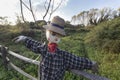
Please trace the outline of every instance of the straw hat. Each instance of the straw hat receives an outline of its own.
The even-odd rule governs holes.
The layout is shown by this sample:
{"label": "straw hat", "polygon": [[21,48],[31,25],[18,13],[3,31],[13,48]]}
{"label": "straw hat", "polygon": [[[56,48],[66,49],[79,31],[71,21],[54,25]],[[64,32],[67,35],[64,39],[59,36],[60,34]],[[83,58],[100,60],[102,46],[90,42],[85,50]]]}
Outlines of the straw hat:
{"label": "straw hat", "polygon": [[43,28],[44,28],[51,31],[55,32],[63,36],[65,36],[65,34],[64,27],[65,23],[64,19],[60,18],[59,16],[55,16],[55,18],[54,16],[51,22],[51,23],[48,24],[43,26]]}

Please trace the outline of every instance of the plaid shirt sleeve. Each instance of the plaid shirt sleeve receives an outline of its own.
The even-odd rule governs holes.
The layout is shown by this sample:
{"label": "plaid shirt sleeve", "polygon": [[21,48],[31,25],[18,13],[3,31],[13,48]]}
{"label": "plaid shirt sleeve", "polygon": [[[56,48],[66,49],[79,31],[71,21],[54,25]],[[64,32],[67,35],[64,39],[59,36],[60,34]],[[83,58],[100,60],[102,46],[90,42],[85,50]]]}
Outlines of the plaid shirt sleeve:
{"label": "plaid shirt sleeve", "polygon": [[64,51],[63,52],[65,61],[67,69],[68,70],[74,69],[78,70],[87,69],[91,69],[93,64],[92,61],[86,58],[73,55],[74,54]]}
{"label": "plaid shirt sleeve", "polygon": [[42,55],[44,55],[46,50],[46,45],[41,43],[37,41],[32,39],[33,38],[28,37],[25,41],[25,43],[26,47],[33,51],[33,52],[38,53]]}

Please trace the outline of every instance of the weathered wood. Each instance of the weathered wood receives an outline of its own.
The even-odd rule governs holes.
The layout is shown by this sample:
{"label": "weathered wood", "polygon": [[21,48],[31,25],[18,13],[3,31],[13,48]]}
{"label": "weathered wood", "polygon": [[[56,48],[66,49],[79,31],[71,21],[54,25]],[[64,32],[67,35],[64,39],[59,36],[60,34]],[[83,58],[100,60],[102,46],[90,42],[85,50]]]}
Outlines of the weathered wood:
{"label": "weathered wood", "polygon": [[23,75],[27,77],[32,80],[37,80],[37,79],[33,77],[19,68],[12,63],[10,61],[9,65],[10,63],[10,67],[11,65],[13,69],[14,69]]}
{"label": "weathered wood", "polygon": [[11,51],[8,51],[9,54],[20,59],[21,60],[31,63],[37,65],[39,65],[39,61],[34,60],[20,55],[15,53]]}
{"label": "weathered wood", "polygon": [[[23,75],[27,77],[31,80],[37,80],[37,79],[33,77],[19,68],[16,66],[11,62],[7,63],[15,70],[22,74]],[[6,57],[7,61],[9,61],[9,59],[10,58]],[[1,53],[0,53],[1,56],[3,54]]]}
{"label": "weathered wood", "polygon": [[0,46],[0,50],[2,54],[1,53],[2,59],[2,61],[5,68],[7,69],[7,66],[8,62],[6,58],[7,54],[8,54],[6,48],[2,46]]}
{"label": "weathered wood", "polygon": [[[85,71],[82,71],[82,70],[71,70],[72,73],[76,74],[87,78],[91,80],[110,80],[110,79],[93,74],[95,74],[89,73]],[[39,61],[38,61],[22,56],[11,51],[8,51],[9,54],[11,54],[13,56],[17,57],[18,58],[22,60],[30,63],[32,63],[36,65],[39,65]],[[12,66],[12,68],[13,68],[20,73],[23,74],[25,76],[33,80],[38,80],[30,75],[28,74],[13,64],[12,62],[9,62],[10,65]],[[7,57],[5,59],[7,59],[7,61],[9,61],[9,58]],[[2,46],[0,45],[0,48],[2,48]],[[2,53],[0,53],[0,55],[2,55]],[[6,53],[3,51],[3,53]],[[38,75],[40,72],[38,72]],[[5,47],[4,47],[5,50]],[[2,49],[1,49],[2,50]],[[7,53],[7,52],[6,52]],[[6,56],[6,55],[5,55]]]}
{"label": "weathered wood", "polygon": [[2,55],[1,51],[0,54],[1,55]]}
{"label": "weathered wood", "polygon": [[100,76],[90,73],[86,72],[87,71],[77,70],[71,70],[72,73],[79,75],[81,75],[86,78],[92,80],[110,80],[110,79]]}
{"label": "weathered wood", "polygon": [[[39,65],[39,61],[34,60],[23,56],[15,53],[15,52],[10,51],[6,52],[9,53],[9,54],[22,60],[36,65]],[[2,47],[2,45],[0,45],[0,50]],[[5,47],[3,48],[7,50],[7,47]]]}
{"label": "weathered wood", "polygon": [[[0,46],[0,50],[2,46],[3,47],[1,44]],[[7,51],[8,49],[8,47],[4,47],[6,48]]]}

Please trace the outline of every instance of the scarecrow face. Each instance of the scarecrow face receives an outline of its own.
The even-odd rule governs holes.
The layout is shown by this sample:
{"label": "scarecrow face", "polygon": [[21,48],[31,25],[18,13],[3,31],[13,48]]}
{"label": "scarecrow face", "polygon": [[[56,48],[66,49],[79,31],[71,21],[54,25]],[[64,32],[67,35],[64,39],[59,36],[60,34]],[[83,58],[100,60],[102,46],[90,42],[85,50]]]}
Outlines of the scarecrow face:
{"label": "scarecrow face", "polygon": [[59,43],[61,38],[61,35],[58,34],[54,32],[47,30],[46,31],[46,37],[50,44],[51,43]]}

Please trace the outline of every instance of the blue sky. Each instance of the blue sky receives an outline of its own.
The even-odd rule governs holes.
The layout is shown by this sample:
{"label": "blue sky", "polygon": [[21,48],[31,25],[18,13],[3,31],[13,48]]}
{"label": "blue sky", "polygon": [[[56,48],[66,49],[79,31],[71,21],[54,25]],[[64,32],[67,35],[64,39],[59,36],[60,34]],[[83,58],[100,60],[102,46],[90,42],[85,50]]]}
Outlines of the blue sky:
{"label": "blue sky", "polygon": [[[54,13],[52,17],[56,15],[58,15],[62,17],[66,20],[69,20],[70,21],[72,16],[77,14],[84,10],[88,10],[92,8],[96,8],[100,9],[105,7],[109,7],[113,9],[115,9],[120,8],[120,0],[64,0],[64,4]],[[0,0],[0,16],[8,16],[10,21],[13,22],[16,20],[16,14],[20,15],[20,11],[19,0]],[[32,5],[33,5],[36,17],[37,20],[42,19],[42,15],[44,14],[43,11],[41,11],[43,7],[39,7],[42,5],[45,0],[30,0],[32,1]],[[30,21],[34,20],[33,19],[29,12],[25,9],[24,10],[26,20]],[[55,0],[56,2],[56,3],[60,1],[61,0]],[[28,0],[23,0],[24,2],[28,2]]]}
{"label": "blue sky", "polygon": [[85,10],[85,11],[93,8],[97,8],[100,9],[105,7],[109,7],[113,9],[117,9],[120,8],[120,0],[69,0],[67,4],[67,6],[66,6],[62,9],[64,12],[65,15],[66,13],[66,19],[69,18],[67,19],[71,19],[72,16],[78,14],[80,12]]}

